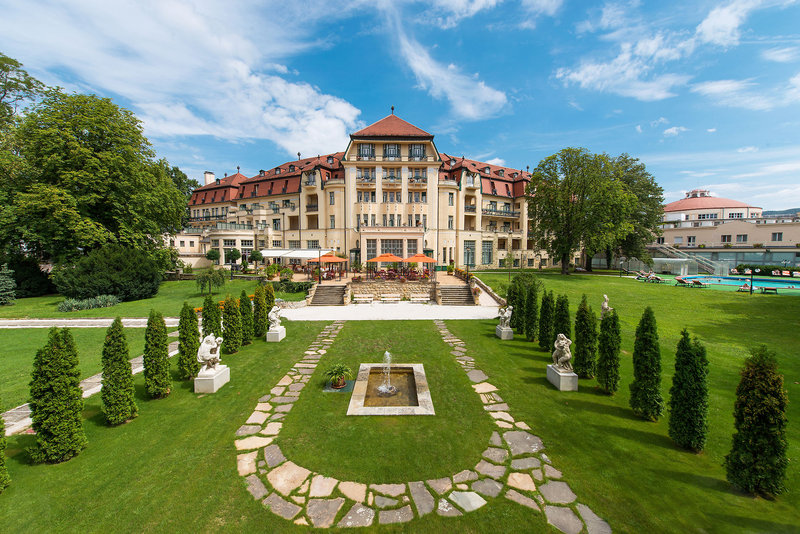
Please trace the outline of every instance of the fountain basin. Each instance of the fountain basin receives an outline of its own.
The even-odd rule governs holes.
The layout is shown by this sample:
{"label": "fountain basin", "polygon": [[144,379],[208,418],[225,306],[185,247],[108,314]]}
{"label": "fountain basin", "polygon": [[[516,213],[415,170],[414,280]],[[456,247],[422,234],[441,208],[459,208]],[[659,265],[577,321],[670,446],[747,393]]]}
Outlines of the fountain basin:
{"label": "fountain basin", "polygon": [[361,363],[348,409],[347,415],[435,415],[423,364],[407,364],[401,363],[391,364],[392,385],[398,388],[397,394],[390,396],[380,396],[377,391],[377,387],[381,384],[383,372],[385,365],[381,363]]}

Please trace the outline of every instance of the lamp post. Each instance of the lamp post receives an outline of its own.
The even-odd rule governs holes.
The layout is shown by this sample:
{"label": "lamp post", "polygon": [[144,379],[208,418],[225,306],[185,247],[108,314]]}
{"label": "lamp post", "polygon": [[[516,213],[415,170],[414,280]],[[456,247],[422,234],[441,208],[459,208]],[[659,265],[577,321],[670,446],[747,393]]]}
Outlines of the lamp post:
{"label": "lamp post", "polygon": [[750,296],[751,294],[752,296],[754,287],[753,286],[753,280],[754,272],[760,272],[760,269],[755,268],[757,269],[751,269],[750,284]]}

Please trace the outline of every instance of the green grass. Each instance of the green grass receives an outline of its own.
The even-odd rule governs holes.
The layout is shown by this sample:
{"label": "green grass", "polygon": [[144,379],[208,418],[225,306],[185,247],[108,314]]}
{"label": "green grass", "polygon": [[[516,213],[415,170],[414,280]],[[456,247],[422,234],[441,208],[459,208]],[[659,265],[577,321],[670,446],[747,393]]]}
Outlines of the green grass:
{"label": "green grass", "polygon": [[[157,295],[153,298],[121,303],[113,307],[69,312],[59,312],[57,307],[64,300],[60,294],[20,299],[11,306],[0,306],[0,318],[68,318],[99,317],[147,317],[151,309],[159,311],[165,316],[178,316],[184,301],[193,307],[202,307],[204,297],[198,290],[196,283],[190,280],[163,282]],[[238,297],[243,289],[253,294],[258,281],[236,280],[227,281],[225,286],[212,295],[219,300],[223,300],[228,293]],[[305,299],[305,292],[295,293],[276,292],[275,297],[290,301],[296,301]]]}
{"label": "green grass", "polygon": [[[3,402],[0,412],[28,402],[29,388],[34,357],[37,351],[46,344],[49,329],[43,328],[34,329],[2,329],[3,342],[0,346],[0,376],[4,377],[0,383],[0,398]],[[71,332],[78,348],[81,377],[86,378],[102,371],[101,358],[106,328],[72,328]],[[125,328],[125,333],[128,343],[131,358],[141,355],[144,347],[144,328]],[[172,342],[178,338],[169,338]]]}

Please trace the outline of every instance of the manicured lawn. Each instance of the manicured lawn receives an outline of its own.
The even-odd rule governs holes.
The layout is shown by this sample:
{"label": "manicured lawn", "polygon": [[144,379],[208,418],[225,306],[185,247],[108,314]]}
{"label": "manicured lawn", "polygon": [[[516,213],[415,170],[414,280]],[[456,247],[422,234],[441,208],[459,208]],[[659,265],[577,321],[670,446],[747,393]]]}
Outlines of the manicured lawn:
{"label": "manicured lawn", "polygon": [[[0,345],[0,376],[4,377],[0,383],[0,398],[2,402],[1,412],[27,402],[33,362],[37,350],[46,344],[49,330],[44,328],[34,329],[4,329],[0,331],[3,341]],[[78,348],[81,377],[86,378],[102,371],[101,358],[106,328],[72,328],[71,332]],[[128,342],[131,358],[141,355],[144,347],[144,328],[125,328],[125,334]],[[177,338],[169,338],[171,342]]]}
{"label": "manicured lawn", "polygon": [[[204,297],[198,290],[196,283],[191,280],[162,282],[158,295],[153,298],[121,303],[113,307],[69,312],[59,312],[57,307],[63,300],[62,295],[52,295],[15,300],[14,306],[0,306],[0,318],[70,318],[93,317],[147,317],[151,309],[159,311],[165,316],[178,316],[184,301],[193,307],[202,307]],[[214,293],[214,297],[222,301],[228,293],[238,297],[243,289],[252,295],[258,282],[253,280],[227,280],[225,286]],[[276,292],[275,297],[290,301],[296,301],[305,299],[305,292],[295,293]]]}

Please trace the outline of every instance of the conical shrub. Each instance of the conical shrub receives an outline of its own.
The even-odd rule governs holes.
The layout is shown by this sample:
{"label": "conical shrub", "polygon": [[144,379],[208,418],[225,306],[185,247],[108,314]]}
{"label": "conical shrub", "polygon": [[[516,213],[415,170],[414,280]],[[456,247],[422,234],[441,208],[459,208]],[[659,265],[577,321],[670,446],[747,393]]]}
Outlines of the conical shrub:
{"label": "conical shrub", "polygon": [[688,331],[684,329],[681,333],[681,338],[677,346],[674,375],[670,391],[668,435],[678,446],[698,452],[704,449],[707,431],[708,393],[707,381],[708,365],[705,348],[697,340],[691,341]]}
{"label": "conical shrub", "polygon": [[552,290],[550,292],[544,291],[542,296],[539,320],[539,330],[538,341],[540,348],[546,351],[552,351],[554,339],[553,331],[554,297]]}
{"label": "conical shrub", "polygon": [[529,342],[533,342],[536,338],[538,327],[539,309],[538,297],[541,283],[536,280],[532,280],[526,285],[525,297],[524,318],[523,316],[525,334],[526,338]]}
{"label": "conical shrub", "polygon": [[8,264],[2,264],[0,267],[0,305],[12,305],[16,297],[16,283],[14,277],[14,271],[8,268]]}
{"label": "conical shrub", "polygon": [[619,389],[620,371],[619,373],[621,338],[619,320],[616,311],[611,311],[601,320],[600,329],[600,333],[598,339],[598,356],[596,372],[598,382],[602,390],[608,394],[614,394]]}
{"label": "conical shrub", "polygon": [[223,305],[223,334],[222,351],[229,354],[238,352],[242,342],[241,323],[241,315],[239,310],[238,301],[228,294]]}
{"label": "conical shrub", "polygon": [[68,329],[59,329],[54,327],[50,330],[47,343],[35,356],[30,387],[30,400],[32,427],[36,434],[36,444],[28,450],[34,462],[56,463],[68,460],[78,454],[88,443],[82,424],[82,415],[83,403],[77,352],[72,336]]}
{"label": "conical shrub", "polygon": [[202,335],[205,337],[212,334],[216,337],[220,336],[222,331],[221,324],[221,317],[219,305],[209,294],[204,300],[202,316]]}
{"label": "conical shrub", "polygon": [[124,332],[121,318],[117,317],[107,330],[102,355],[103,379],[101,393],[102,409],[107,421],[111,425],[118,425],[136,417],[139,411],[135,402],[135,392],[128,345]]}
{"label": "conical shrub", "polygon": [[239,307],[241,319],[242,345],[247,345],[252,343],[253,335],[253,310],[250,298],[245,290],[242,291],[239,301]]}
{"label": "conical shrub", "polygon": [[253,303],[253,323],[254,337],[262,340],[265,338],[268,327],[268,310],[266,306],[266,301],[264,287],[259,284],[256,288]]}
{"label": "conical shrub", "polygon": [[652,309],[648,306],[644,311],[636,330],[636,335],[632,357],[634,381],[630,385],[630,405],[636,415],[650,421],[657,421],[663,412],[664,404],[660,389],[661,375],[661,358],[656,321]]}
{"label": "conical shrub", "polygon": [[521,322],[518,312],[519,308],[519,285],[516,276],[511,282],[507,290],[506,302],[507,306],[513,306],[512,316],[509,323],[509,326],[520,334]]}
{"label": "conical shrub", "polygon": [[200,344],[198,324],[198,319],[194,310],[189,305],[185,301],[180,313],[179,326],[178,369],[180,378],[184,380],[191,379],[196,376],[200,369],[200,364],[197,360],[197,352]]}
{"label": "conical shrub", "polygon": [[[271,310],[275,303],[275,296],[274,287],[272,283],[267,283],[264,287],[265,300],[267,313]],[[268,319],[267,324],[268,326]]]}
{"label": "conical shrub", "polygon": [[143,357],[144,374],[146,391],[151,398],[162,398],[168,396],[171,390],[171,382],[169,373],[168,340],[165,323],[162,314],[152,309],[148,319],[145,335],[145,345]]}
{"label": "conical shrub", "polygon": [[588,303],[586,295],[584,294],[576,314],[575,325],[575,341],[573,351],[573,359],[572,363],[574,371],[580,378],[593,378],[595,375],[597,344],[597,320],[596,316]]}
{"label": "conical shrub", "polygon": [[751,351],[751,356],[745,360],[737,390],[734,412],[735,431],[732,442],[732,449],[725,459],[725,465],[728,481],[737,487],[752,494],[768,496],[776,495],[785,491],[785,478],[788,465],[786,429],[787,420],[786,411],[788,397],[783,385],[783,376],[778,373],[775,353],[762,344]]}
{"label": "conical shrub", "polygon": [[549,344],[551,348],[560,332],[570,339],[573,340],[572,332],[571,320],[569,312],[569,301],[567,296],[562,294],[558,296],[555,306],[553,318],[553,328],[552,337]]}

